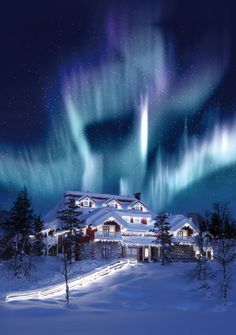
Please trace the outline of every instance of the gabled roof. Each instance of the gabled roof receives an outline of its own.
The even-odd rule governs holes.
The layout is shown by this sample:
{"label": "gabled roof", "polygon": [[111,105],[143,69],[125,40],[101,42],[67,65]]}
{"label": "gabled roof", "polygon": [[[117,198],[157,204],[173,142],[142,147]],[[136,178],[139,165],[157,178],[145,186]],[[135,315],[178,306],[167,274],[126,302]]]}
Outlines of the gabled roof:
{"label": "gabled roof", "polygon": [[199,228],[192,222],[191,218],[187,218],[183,215],[171,215],[165,220],[171,225],[170,232],[175,232],[179,230],[183,227],[185,226],[189,226],[198,233],[199,232]]}
{"label": "gabled roof", "polygon": [[138,200],[137,200],[130,204],[130,207],[132,207],[136,204],[139,203],[146,208],[146,206],[142,201]]}
{"label": "gabled roof", "polygon": [[98,211],[90,213],[87,218],[86,220],[86,224],[91,224],[94,226],[98,226],[102,224],[107,219],[111,218],[111,217],[119,224],[125,227],[127,227],[128,223],[119,215],[116,212],[109,208],[100,208]]}
{"label": "gabled roof", "polygon": [[113,194],[94,193],[90,192],[74,191],[67,191],[66,190],[65,195],[77,197],[88,196],[93,199],[96,200],[103,200],[104,202],[112,198],[113,198],[121,202],[124,202],[131,203],[137,200],[135,197],[125,196]]}
{"label": "gabled roof", "polygon": [[[94,203],[96,203],[96,201],[92,199],[89,195],[85,195],[83,196],[77,200],[81,201],[86,198],[88,198]],[[67,196],[67,195],[66,194],[66,196]]]}
{"label": "gabled roof", "polygon": [[104,204],[106,204],[112,201],[113,200],[114,200],[119,204],[120,204],[121,207],[121,202],[117,199],[113,197],[104,202]]}

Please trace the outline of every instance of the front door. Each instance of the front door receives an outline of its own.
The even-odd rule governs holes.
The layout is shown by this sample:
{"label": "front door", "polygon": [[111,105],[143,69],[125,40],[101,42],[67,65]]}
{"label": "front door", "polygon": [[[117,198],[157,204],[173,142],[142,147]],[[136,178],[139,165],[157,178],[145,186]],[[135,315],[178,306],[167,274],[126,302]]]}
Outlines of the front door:
{"label": "front door", "polygon": [[142,263],[143,259],[143,249],[144,248],[140,247],[139,248],[138,261],[141,261]]}

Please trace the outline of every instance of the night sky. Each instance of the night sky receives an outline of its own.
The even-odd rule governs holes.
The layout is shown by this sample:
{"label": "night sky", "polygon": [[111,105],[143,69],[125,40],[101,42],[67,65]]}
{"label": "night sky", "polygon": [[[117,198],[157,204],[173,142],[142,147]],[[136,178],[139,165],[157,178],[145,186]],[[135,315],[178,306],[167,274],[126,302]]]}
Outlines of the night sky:
{"label": "night sky", "polygon": [[10,1],[0,7],[0,39],[1,43],[0,64],[0,203],[3,208],[9,206],[23,186],[27,187],[37,211],[44,213],[56,204],[66,190],[78,190],[121,194],[126,195],[141,191],[144,202],[156,210],[183,213],[206,210],[214,201],[229,201],[235,213],[236,187],[236,30],[234,1],[186,1],[178,0],[149,1],[105,1],[56,1]]}

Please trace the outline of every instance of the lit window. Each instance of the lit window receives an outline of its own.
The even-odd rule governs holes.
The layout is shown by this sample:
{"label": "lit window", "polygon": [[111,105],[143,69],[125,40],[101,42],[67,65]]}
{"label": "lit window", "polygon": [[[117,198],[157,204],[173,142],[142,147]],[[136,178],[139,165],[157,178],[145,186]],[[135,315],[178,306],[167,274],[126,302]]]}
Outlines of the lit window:
{"label": "lit window", "polygon": [[141,211],[146,211],[146,208],[141,205],[143,204],[139,203],[134,204],[131,208],[134,210]]}
{"label": "lit window", "polygon": [[105,237],[109,237],[110,229],[110,227],[108,226],[103,226],[103,236]]}
{"label": "lit window", "polygon": [[181,230],[179,231],[178,232],[178,237],[183,237],[183,231]]}

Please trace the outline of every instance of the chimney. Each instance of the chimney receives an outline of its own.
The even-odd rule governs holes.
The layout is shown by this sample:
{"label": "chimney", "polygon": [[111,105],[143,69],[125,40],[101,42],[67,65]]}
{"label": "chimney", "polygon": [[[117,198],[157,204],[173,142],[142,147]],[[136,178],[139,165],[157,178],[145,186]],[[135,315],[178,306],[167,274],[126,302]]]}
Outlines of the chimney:
{"label": "chimney", "polygon": [[141,192],[138,192],[134,194],[134,197],[138,200],[140,201],[141,199]]}

